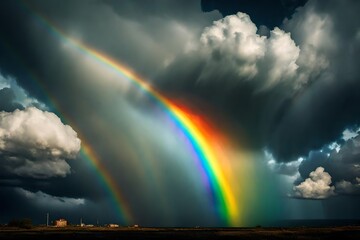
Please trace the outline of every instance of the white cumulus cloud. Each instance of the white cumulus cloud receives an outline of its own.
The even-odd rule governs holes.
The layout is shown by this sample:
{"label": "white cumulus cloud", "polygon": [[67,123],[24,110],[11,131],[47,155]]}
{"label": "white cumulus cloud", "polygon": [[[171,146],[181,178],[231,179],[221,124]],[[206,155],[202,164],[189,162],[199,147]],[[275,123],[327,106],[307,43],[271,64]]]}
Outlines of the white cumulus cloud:
{"label": "white cumulus cloud", "polygon": [[330,174],[326,172],[325,171],[323,167],[318,167],[315,171],[311,172],[308,178],[303,182],[293,188],[296,197],[311,199],[324,199],[332,196],[335,195],[335,191],[334,193],[335,188],[334,186],[330,186],[332,182]]}
{"label": "white cumulus cloud", "polygon": [[[206,28],[201,37],[201,42],[206,53],[212,56],[208,63],[207,73],[211,72],[211,68],[217,71],[222,71],[221,69],[237,73],[239,81],[244,80],[258,80],[262,86],[262,89],[271,87],[281,82],[290,82],[296,89],[301,83],[303,79],[295,77],[299,67],[296,62],[299,58],[300,50],[292,39],[290,35],[277,27],[270,32],[270,37],[260,36],[257,32],[258,29],[247,14],[239,12],[238,14],[228,16],[223,19],[214,22],[212,26]],[[210,77],[207,75],[202,78]]]}
{"label": "white cumulus cloud", "polygon": [[40,110],[34,107],[30,107],[24,110],[16,110],[13,112],[0,112],[0,159],[2,162],[1,167],[11,173],[23,176],[42,178],[57,176],[65,177],[70,172],[70,167],[65,160],[75,158],[79,152],[81,142],[76,133],[69,125],[64,125],[58,117],[53,113]]}

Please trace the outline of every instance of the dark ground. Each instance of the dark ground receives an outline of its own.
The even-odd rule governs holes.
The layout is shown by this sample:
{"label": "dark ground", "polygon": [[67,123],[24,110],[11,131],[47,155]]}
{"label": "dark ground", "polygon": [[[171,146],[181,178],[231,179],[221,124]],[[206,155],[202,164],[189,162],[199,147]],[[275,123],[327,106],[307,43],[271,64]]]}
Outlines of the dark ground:
{"label": "dark ground", "polygon": [[0,239],[19,240],[25,239],[30,240],[69,239],[73,240],[82,239],[86,240],[97,239],[104,239],[108,240],[121,239],[164,239],[168,240],[203,239],[209,240],[218,239],[305,239],[360,239],[360,226],[347,226],[343,227],[334,227],[312,228],[305,227],[289,228],[126,228],[128,227],[111,229],[109,228],[73,228],[69,227],[65,228],[56,228],[52,227],[44,228],[21,229],[11,228],[0,228]]}

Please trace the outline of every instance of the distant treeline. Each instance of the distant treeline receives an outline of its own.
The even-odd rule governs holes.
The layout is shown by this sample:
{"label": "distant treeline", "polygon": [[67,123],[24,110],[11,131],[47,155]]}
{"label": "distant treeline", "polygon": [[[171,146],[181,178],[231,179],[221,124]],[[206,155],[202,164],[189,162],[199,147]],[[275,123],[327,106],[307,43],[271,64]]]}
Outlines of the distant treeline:
{"label": "distant treeline", "polygon": [[28,218],[25,218],[21,219],[15,219],[11,220],[8,224],[9,227],[15,227],[28,229],[32,228],[33,224],[32,225],[32,220]]}

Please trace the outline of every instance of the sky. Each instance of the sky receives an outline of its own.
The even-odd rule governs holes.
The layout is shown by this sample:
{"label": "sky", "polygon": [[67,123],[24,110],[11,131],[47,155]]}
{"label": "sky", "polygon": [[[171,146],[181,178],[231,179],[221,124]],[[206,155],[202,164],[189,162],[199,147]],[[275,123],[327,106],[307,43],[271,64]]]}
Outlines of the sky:
{"label": "sky", "polygon": [[126,226],[137,224],[144,226],[238,226],[272,225],[282,220],[345,219],[360,219],[360,107],[360,72],[358,58],[360,51],[360,2],[355,0],[279,0],[275,1],[255,0],[195,0],[191,1],[157,0],[152,1],[72,0],[2,0],[0,6],[0,222],[4,224],[13,219],[28,217],[36,224],[45,224],[47,212],[52,220],[64,218],[75,225],[81,221],[90,224],[117,223]]}

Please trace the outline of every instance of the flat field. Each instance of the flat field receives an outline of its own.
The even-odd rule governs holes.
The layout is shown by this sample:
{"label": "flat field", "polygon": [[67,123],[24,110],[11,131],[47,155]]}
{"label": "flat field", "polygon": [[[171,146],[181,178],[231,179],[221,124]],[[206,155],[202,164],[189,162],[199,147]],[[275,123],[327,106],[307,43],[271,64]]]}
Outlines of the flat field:
{"label": "flat field", "polygon": [[62,228],[48,227],[35,227],[31,229],[0,228],[0,240],[20,240],[24,239],[33,240],[45,240],[69,239],[73,240],[82,239],[86,240],[97,239],[111,240],[120,239],[164,239],[168,240],[203,239],[209,240],[216,239],[281,239],[360,239],[360,226],[347,226],[343,227],[333,227],[311,228],[307,227],[285,228],[133,228],[125,227],[113,228],[93,227],[89,228],[71,227]]}

